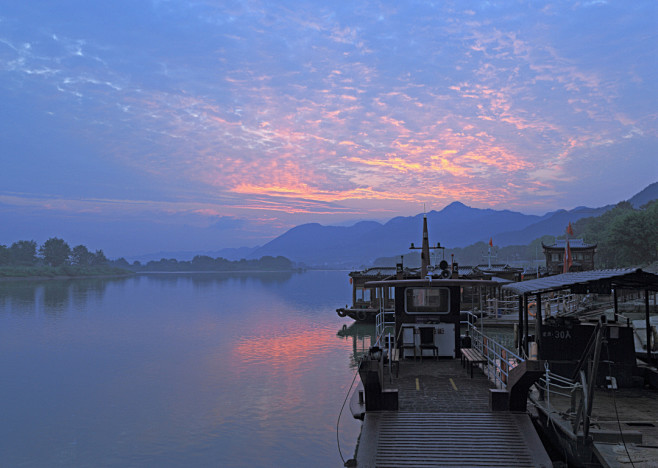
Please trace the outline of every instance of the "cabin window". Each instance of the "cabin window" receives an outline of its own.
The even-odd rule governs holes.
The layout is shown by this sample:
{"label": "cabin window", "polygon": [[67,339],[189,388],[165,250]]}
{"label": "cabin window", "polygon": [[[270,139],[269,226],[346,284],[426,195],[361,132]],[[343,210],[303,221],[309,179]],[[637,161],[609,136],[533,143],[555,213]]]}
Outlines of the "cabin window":
{"label": "cabin window", "polygon": [[357,299],[366,302],[370,302],[371,298],[371,289],[362,288],[357,290]]}
{"label": "cabin window", "polygon": [[406,312],[411,314],[416,313],[425,313],[446,314],[450,312],[449,288],[440,288],[418,287],[416,288],[407,288],[405,294],[405,306]]}

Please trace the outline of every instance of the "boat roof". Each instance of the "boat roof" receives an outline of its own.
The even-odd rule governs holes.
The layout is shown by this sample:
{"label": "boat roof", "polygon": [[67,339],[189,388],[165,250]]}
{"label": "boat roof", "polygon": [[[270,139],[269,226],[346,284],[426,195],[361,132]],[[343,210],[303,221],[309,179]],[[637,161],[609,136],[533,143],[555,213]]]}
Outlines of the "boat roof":
{"label": "boat roof", "polygon": [[386,277],[395,275],[397,271],[395,267],[371,267],[361,271],[354,271],[349,273],[349,276],[354,277],[361,277],[359,278],[371,277],[375,278],[383,276]]}
{"label": "boat roof", "polygon": [[454,279],[450,278],[446,279],[439,279],[435,278],[431,279],[405,279],[399,280],[395,279],[379,281],[371,281],[366,283],[365,287],[390,287],[397,286],[420,287],[463,286],[474,286],[499,287],[500,283],[496,281],[475,279],[464,279],[460,278]]}
{"label": "boat roof", "polygon": [[601,290],[613,288],[643,290],[658,291],[658,275],[644,271],[638,268],[595,270],[577,272],[572,272],[531,280],[504,285],[502,289],[518,295],[536,294],[568,289],[578,293],[587,292],[587,290]]}

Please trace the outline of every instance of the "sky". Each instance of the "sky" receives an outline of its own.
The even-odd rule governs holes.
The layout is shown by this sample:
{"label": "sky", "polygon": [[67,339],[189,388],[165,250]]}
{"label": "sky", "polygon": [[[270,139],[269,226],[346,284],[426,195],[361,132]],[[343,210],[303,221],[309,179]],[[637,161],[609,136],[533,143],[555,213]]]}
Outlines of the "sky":
{"label": "sky", "polygon": [[57,237],[119,257],[164,250],[207,250],[263,244],[300,223],[349,224],[359,220],[384,220],[440,209],[454,201],[478,208],[507,209],[533,215],[580,206],[598,207],[628,199],[658,178],[658,3],[653,0],[533,1],[312,1],[114,0],[108,3],[85,0],[4,0],[0,5],[0,233],[0,244]]}

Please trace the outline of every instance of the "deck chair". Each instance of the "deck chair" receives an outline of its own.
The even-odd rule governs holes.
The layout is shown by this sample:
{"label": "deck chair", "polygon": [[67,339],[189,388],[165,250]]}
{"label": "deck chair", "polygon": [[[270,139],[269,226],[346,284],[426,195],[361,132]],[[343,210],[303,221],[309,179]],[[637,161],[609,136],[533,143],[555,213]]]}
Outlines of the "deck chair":
{"label": "deck chair", "polygon": [[438,347],[435,343],[436,328],[432,327],[419,327],[420,339],[420,346],[419,344],[421,361],[423,357],[423,349],[431,349],[433,352],[433,356],[438,360]]}
{"label": "deck chair", "polygon": [[[416,340],[417,328],[412,326],[403,326],[400,330],[400,336],[401,340],[399,340],[401,344],[399,348],[403,350],[403,356],[406,357],[405,349],[413,349],[414,356],[414,360],[416,360],[416,351],[417,347],[416,344]],[[409,340],[409,335],[411,335],[411,340]],[[404,333],[407,330],[411,332]]]}

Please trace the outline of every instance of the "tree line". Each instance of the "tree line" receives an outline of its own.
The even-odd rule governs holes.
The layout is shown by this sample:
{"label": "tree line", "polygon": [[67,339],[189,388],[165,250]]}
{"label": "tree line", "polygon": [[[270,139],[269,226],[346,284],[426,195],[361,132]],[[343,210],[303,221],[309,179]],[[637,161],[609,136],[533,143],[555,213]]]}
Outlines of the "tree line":
{"label": "tree line", "polygon": [[62,239],[54,237],[47,240],[39,247],[35,241],[20,240],[8,246],[0,244],[0,266],[14,266],[25,267],[43,265],[54,267],[59,267],[64,265],[97,266],[108,265],[108,260],[102,250],[90,251],[83,245],[79,245],[72,248]]}
{"label": "tree line", "polygon": [[136,272],[145,271],[232,271],[289,271],[294,269],[293,262],[282,256],[273,257],[271,256],[265,256],[259,259],[248,260],[244,259],[233,261],[220,257],[214,258],[203,255],[197,255],[190,261],[179,261],[175,259],[167,259],[163,258],[157,261],[150,261],[145,264],[136,261],[131,264],[123,258],[120,258],[111,262],[112,265],[117,267],[131,270]]}
{"label": "tree line", "polygon": [[613,268],[643,266],[658,261],[658,200],[654,200],[636,209],[627,201],[620,202],[615,207],[598,217],[584,218],[574,223],[573,228],[575,237],[582,237],[585,242],[597,245],[595,257],[595,264],[597,268]]}

